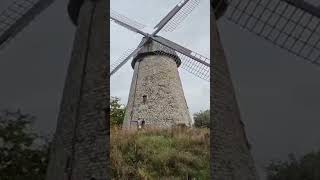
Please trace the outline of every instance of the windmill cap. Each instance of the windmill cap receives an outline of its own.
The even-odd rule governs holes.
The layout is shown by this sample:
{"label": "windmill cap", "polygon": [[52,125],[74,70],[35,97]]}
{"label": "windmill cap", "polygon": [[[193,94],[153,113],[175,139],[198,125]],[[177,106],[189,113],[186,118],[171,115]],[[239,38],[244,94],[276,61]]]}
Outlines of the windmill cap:
{"label": "windmill cap", "polygon": [[[151,40],[149,40],[142,48],[133,59],[131,65],[133,69],[134,67],[136,62],[139,61],[143,60],[144,57],[154,55],[158,55],[170,57],[172,59],[176,62],[178,68],[181,64],[181,60],[180,59],[174,50],[165,46],[161,45],[161,44]],[[144,38],[140,44],[143,43],[146,38],[145,36]]]}

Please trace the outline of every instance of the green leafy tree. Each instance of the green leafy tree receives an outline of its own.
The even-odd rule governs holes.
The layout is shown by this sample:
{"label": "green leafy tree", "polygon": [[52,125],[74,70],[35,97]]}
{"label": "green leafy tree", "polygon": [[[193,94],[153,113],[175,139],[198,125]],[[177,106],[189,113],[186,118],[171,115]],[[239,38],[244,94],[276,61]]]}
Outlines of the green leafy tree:
{"label": "green leafy tree", "polygon": [[266,169],[267,171],[267,179],[270,180],[320,180],[320,151],[316,152],[312,152],[305,155],[299,159],[298,159],[292,154],[290,154],[288,160],[286,161],[274,161],[269,164]]}
{"label": "green leafy tree", "polygon": [[194,126],[198,128],[210,128],[210,110],[204,110],[206,111],[201,111],[197,113],[194,114]]}
{"label": "green leafy tree", "polygon": [[22,114],[19,110],[15,112],[10,112],[6,110],[0,112],[0,180],[23,180],[27,179],[34,180],[43,180],[45,177],[46,168],[48,163],[49,143],[49,139],[45,137],[41,136],[36,133],[31,129],[31,125],[35,117],[28,114]]}
{"label": "green leafy tree", "polygon": [[117,126],[121,126],[123,122],[125,113],[125,109],[124,105],[120,104],[120,98],[116,97],[111,97],[110,100],[110,123],[111,127]]}

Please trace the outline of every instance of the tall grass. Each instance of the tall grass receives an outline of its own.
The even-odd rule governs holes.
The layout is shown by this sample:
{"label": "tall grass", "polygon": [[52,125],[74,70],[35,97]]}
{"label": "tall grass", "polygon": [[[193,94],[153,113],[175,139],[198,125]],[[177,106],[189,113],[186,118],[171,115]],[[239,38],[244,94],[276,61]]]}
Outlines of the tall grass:
{"label": "tall grass", "polygon": [[210,179],[210,158],[209,129],[189,129],[185,128],[163,129],[146,129],[138,131],[122,130],[118,128],[113,128],[111,131],[111,150],[110,154],[111,160],[111,171],[113,179],[197,179]]}

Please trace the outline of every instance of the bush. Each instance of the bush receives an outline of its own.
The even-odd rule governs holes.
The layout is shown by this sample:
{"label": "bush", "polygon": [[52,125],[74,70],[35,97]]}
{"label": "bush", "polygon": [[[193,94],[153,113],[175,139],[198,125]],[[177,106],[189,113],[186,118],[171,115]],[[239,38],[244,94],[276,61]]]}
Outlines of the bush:
{"label": "bush", "polygon": [[22,113],[20,110],[16,111],[1,110],[0,113],[0,179],[3,180],[23,180],[21,179],[43,180],[45,177],[46,168],[48,163],[49,147],[51,138],[46,136],[41,136],[37,133],[31,127],[32,123],[35,119],[35,117],[31,115]]}
{"label": "bush", "polygon": [[110,125],[111,127],[116,126],[121,126],[123,122],[125,114],[125,109],[124,105],[120,103],[120,98],[116,97],[111,97],[110,100]]}
{"label": "bush", "polygon": [[206,111],[201,111],[196,113],[192,116],[194,116],[194,126],[198,128],[210,128],[210,110],[204,110]]}
{"label": "bush", "polygon": [[320,178],[320,151],[316,151],[318,152],[311,152],[306,154],[300,158],[296,158],[293,154],[289,154],[288,160],[284,161],[273,161],[268,165],[266,169],[267,171],[267,179],[270,180],[319,180]]}
{"label": "bush", "polygon": [[122,130],[118,128],[113,128],[111,131],[111,150],[110,154],[111,160],[111,170],[112,178],[117,179],[157,179],[160,177],[166,179],[179,178],[186,179],[190,178],[205,179],[210,179],[210,158],[209,129],[198,129],[176,128],[170,130],[148,129],[138,131]]}

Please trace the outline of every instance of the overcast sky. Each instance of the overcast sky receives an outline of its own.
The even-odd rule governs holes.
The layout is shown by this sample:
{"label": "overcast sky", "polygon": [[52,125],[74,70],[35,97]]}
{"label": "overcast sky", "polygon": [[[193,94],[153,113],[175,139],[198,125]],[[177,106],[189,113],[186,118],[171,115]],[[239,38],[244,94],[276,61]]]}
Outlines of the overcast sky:
{"label": "overcast sky", "polygon": [[[220,27],[220,32],[230,67],[243,119],[251,143],[256,164],[260,169],[271,159],[285,158],[287,154],[292,152],[300,154],[320,149],[319,117],[320,97],[320,68],[304,61],[243,30],[222,18],[219,23]],[[25,112],[31,113],[37,116],[36,128],[45,132],[52,132],[55,128],[67,67],[71,52],[75,29],[70,22],[66,12],[66,0],[58,0],[44,12],[14,39],[4,50],[0,51],[0,108],[20,108]],[[208,23],[205,4],[209,1],[203,1],[181,25],[175,32],[163,34],[165,37],[204,55],[209,57],[207,47],[208,39]],[[125,1],[112,1],[113,9],[142,23],[153,27],[178,1],[147,0],[144,5],[137,0],[137,4],[118,6]],[[208,107],[208,83],[182,70],[180,72],[188,104],[193,112]],[[128,48],[135,48],[141,37],[135,35],[115,24],[111,24],[111,45],[112,61],[118,57]],[[132,71],[128,64],[111,78],[111,94],[121,97],[124,104],[128,95]],[[0,11],[7,7],[9,0],[0,0]]]}
{"label": "overcast sky", "polygon": [[[201,2],[177,28],[174,32],[162,32],[158,34],[191,50],[210,58],[210,17],[209,0],[202,0]],[[139,0],[135,1],[121,0],[111,0],[111,9],[115,11],[147,26],[144,30],[150,33],[150,30],[172,9],[181,1],[179,0],[164,1],[152,0]],[[203,110],[209,109],[210,82],[203,80],[184,70],[179,68],[180,75],[182,82],[185,95],[191,114]],[[111,40],[110,50],[111,56],[111,63],[115,62],[127,49],[135,49],[141,40],[142,36],[126,29],[112,22],[110,26],[111,30],[110,36]],[[123,104],[127,103],[133,72],[130,60],[124,67],[117,72],[111,77],[111,96],[115,96],[120,97]]]}
{"label": "overcast sky", "polygon": [[[36,128],[44,132],[51,132],[55,129],[58,112],[68,63],[70,58],[74,35],[75,28],[71,23],[67,14],[66,5],[67,1],[63,0],[58,0],[39,16],[14,39],[8,44],[6,48],[0,51],[0,80],[1,84],[0,93],[0,108],[11,108],[13,109],[20,108],[25,112],[30,113],[38,117],[38,119],[35,124]],[[0,11],[4,10],[13,1],[9,0],[0,0]]]}

